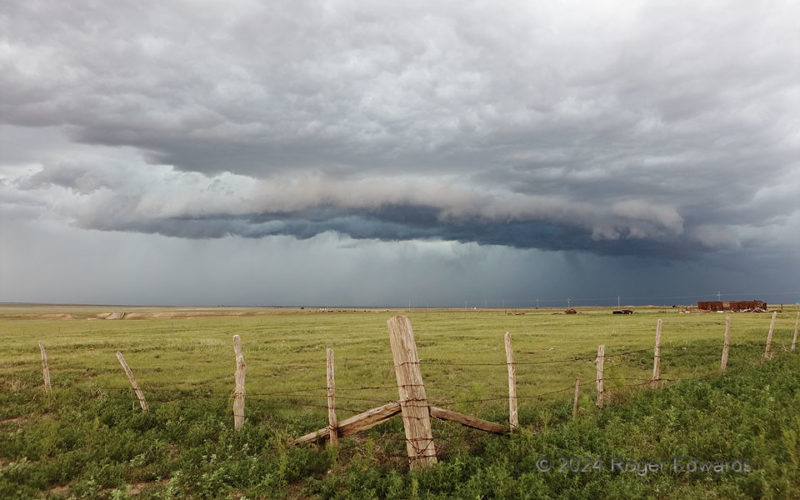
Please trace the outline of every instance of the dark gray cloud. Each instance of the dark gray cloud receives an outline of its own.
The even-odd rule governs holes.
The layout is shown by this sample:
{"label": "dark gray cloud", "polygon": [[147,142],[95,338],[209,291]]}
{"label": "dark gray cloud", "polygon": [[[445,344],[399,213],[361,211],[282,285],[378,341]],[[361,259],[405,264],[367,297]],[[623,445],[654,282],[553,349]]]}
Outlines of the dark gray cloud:
{"label": "dark gray cloud", "polygon": [[741,256],[722,253],[693,260],[654,263],[647,259],[596,256],[577,252],[551,252],[439,241],[380,242],[372,240],[354,240],[328,232],[304,241],[282,236],[258,239],[229,237],[193,240],[138,233],[83,230],[52,223],[9,221],[0,225],[0,300],[115,304],[258,305],[386,306],[454,306],[531,307],[535,305],[565,307],[569,296],[572,305],[616,304],[617,294],[625,304],[683,304],[714,299],[718,290],[728,299],[760,298],[774,303],[800,300],[796,278],[800,272],[797,259],[787,261],[786,256],[759,257],[757,273],[743,264]]}
{"label": "dark gray cloud", "polygon": [[800,10],[793,4],[704,2],[700,5],[623,2],[614,5],[438,2],[369,3],[346,1],[260,5],[252,2],[205,3],[8,1],[0,4],[0,113],[3,153],[0,163],[0,210],[7,214],[36,213],[91,229],[153,233],[190,239],[287,235],[307,240],[332,230],[356,239],[399,240],[435,239],[502,246],[674,259],[696,258],[711,251],[784,252],[798,244],[800,164],[800,48],[795,22]]}

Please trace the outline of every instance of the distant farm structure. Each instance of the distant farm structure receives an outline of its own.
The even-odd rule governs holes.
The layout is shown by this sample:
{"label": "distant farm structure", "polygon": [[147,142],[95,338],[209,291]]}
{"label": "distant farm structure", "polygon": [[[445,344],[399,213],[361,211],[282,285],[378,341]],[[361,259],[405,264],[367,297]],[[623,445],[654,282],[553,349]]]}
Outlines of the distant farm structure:
{"label": "distant farm structure", "polygon": [[753,301],[698,301],[697,306],[699,310],[714,311],[748,312],[753,311],[767,311],[767,303],[762,301],[755,300]]}

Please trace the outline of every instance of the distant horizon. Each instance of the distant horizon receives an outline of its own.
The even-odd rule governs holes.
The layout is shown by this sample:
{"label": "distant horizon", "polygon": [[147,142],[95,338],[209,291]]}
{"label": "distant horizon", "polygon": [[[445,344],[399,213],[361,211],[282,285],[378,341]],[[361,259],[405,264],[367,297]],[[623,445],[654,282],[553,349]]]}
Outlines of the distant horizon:
{"label": "distant horizon", "polygon": [[[643,300],[633,301],[620,301],[619,305],[615,302],[585,302],[590,299],[572,299],[569,305],[565,300],[559,305],[556,299],[540,300],[540,306],[534,302],[497,299],[459,305],[435,305],[414,303],[408,304],[375,304],[371,305],[359,304],[219,304],[175,303],[167,304],[143,303],[93,303],[0,301],[0,307],[9,306],[95,307],[176,308],[277,308],[287,309],[298,308],[339,309],[377,309],[384,308],[400,310],[417,309],[493,310],[512,309],[560,309],[584,307],[606,307],[610,308],[623,307],[677,307],[695,306],[702,301],[718,301],[717,297],[709,297],[690,302],[655,302]],[[800,305],[800,300],[772,301],[757,297],[729,299],[722,297],[721,302],[759,300],[765,302],[770,306],[791,305]]]}

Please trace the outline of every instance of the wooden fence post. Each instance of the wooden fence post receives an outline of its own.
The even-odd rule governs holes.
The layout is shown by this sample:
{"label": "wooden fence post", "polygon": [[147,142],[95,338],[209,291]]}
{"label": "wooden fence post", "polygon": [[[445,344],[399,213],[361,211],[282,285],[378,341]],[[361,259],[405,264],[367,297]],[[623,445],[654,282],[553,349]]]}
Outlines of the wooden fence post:
{"label": "wooden fence post", "polygon": [[149,412],[149,407],[147,402],[141,389],[137,383],[131,370],[125,360],[121,352],[117,351],[116,355],[125,372],[134,391],[139,401],[141,407],[144,412]]}
{"label": "wooden fence post", "polygon": [[[369,429],[388,420],[401,412],[401,406],[399,402],[392,402],[382,406],[371,409],[339,422],[337,429],[339,437],[343,437],[355,434]],[[323,428],[305,435],[289,443],[293,445],[305,442],[315,441],[322,438],[329,437],[331,428],[327,426]]]}
{"label": "wooden fence post", "polygon": [[654,351],[654,355],[653,372],[651,384],[651,388],[657,388],[660,380],[661,364],[661,356],[660,352],[661,345],[662,319],[658,319],[657,323],[655,344]]}
{"label": "wooden fence post", "polygon": [[395,316],[387,321],[402,413],[410,468],[414,469],[436,463],[437,459],[430,421],[430,410],[419,366],[419,358],[410,321],[407,316]]}
{"label": "wooden fence post", "polygon": [[333,349],[328,348],[326,352],[327,370],[327,394],[328,414],[330,430],[330,445],[338,445],[338,426],[335,408],[335,389],[334,366],[334,353]]}
{"label": "wooden fence post", "polygon": [[509,430],[513,432],[519,426],[518,407],[518,403],[516,389],[516,378],[510,332],[506,332],[504,337],[507,362],[508,380],[509,404]]}
{"label": "wooden fence post", "polygon": [[577,417],[578,409],[579,396],[580,380],[576,378],[575,384],[574,397],[573,402],[572,417],[573,419]]}
{"label": "wooden fence post", "polygon": [[44,383],[45,390],[48,394],[52,392],[48,362],[46,352],[42,342],[38,343],[40,349],[42,366]]}
{"label": "wooden fence post", "polygon": [[604,368],[604,345],[599,345],[598,347],[596,363],[597,371],[596,379],[597,397],[596,404],[597,408],[602,409],[604,406],[604,380],[603,376]]}
{"label": "wooden fence post", "polygon": [[796,347],[798,336],[798,328],[800,325],[800,312],[798,312],[796,318],[794,330],[793,338],[790,350],[794,351]]}
{"label": "wooden fence post", "polygon": [[767,338],[765,351],[764,355],[764,359],[772,359],[771,346],[772,340],[775,322],[776,321],[777,311],[774,311],[772,315],[771,321],[769,329]]}
{"label": "wooden fence post", "polygon": [[730,315],[726,315],[726,324],[725,328],[723,348],[721,362],[721,371],[724,372],[726,371],[729,353],[730,343]]}
{"label": "wooden fence post", "polygon": [[239,430],[243,425],[245,418],[245,392],[246,364],[243,356],[241,339],[239,335],[233,335],[233,343],[235,355],[235,383],[233,405],[234,426],[235,430]]}

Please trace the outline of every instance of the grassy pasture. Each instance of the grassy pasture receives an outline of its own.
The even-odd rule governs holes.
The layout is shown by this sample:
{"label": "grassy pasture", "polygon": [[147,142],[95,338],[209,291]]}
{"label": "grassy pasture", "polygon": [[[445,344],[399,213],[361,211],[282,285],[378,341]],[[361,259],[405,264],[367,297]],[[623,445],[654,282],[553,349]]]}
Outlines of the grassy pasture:
{"label": "grassy pasture", "polygon": [[[321,312],[306,309],[128,308],[53,306],[6,306],[0,308],[0,471],[0,493],[21,495],[194,497],[352,496],[348,477],[378,473],[381,486],[366,491],[364,496],[392,496],[389,485],[397,483],[399,499],[412,492],[425,497],[424,478],[406,474],[401,420],[397,418],[357,438],[345,440],[338,450],[323,451],[311,446],[286,448],[290,439],[327,424],[325,389],[325,347],[335,349],[338,418],[397,399],[386,320],[394,314],[408,314],[414,327],[426,389],[431,403],[499,422],[508,420],[507,387],[503,333],[511,332],[516,363],[522,433],[545,432],[569,421],[571,390],[576,378],[582,379],[581,414],[588,422],[600,418],[593,406],[596,345],[606,344],[606,387],[612,407],[625,405],[645,390],[634,386],[651,377],[652,349],[657,318],[662,318],[662,377],[670,379],[717,380],[725,319],[723,314],[682,314],[674,308],[638,308],[632,316],[612,315],[609,308],[583,308],[578,315],[553,314],[556,310],[515,310],[517,316],[502,310],[442,310]],[[758,370],[771,315],[767,314],[733,314],[729,372]],[[446,422],[434,422],[435,442],[446,464],[483,453],[509,438],[490,436]],[[234,362],[231,337],[236,333],[242,337],[247,368],[247,424],[239,435],[232,434],[231,398]],[[779,314],[772,345],[777,357],[787,357],[797,307],[787,307]],[[142,415],[114,353],[122,351],[151,405],[151,416]],[[43,392],[37,340],[47,347],[54,393],[51,397]],[[133,313],[142,319],[109,320],[88,319],[109,310]],[[219,478],[221,463],[237,465]]]}

